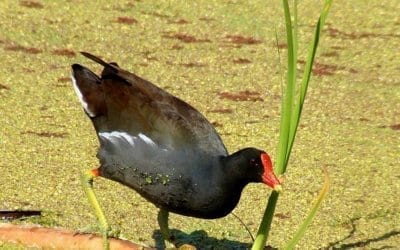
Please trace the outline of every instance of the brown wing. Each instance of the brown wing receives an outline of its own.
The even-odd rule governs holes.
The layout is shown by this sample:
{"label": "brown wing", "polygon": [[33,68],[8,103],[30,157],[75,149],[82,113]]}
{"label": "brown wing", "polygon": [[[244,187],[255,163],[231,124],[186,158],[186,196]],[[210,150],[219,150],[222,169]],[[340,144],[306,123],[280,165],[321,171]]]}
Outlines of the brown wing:
{"label": "brown wing", "polygon": [[97,132],[122,131],[132,135],[144,134],[162,147],[171,148],[179,148],[187,146],[193,146],[214,154],[226,154],[226,150],[219,136],[214,128],[202,114],[185,102],[147,81],[134,74],[122,69],[118,65],[106,62],[86,52],[82,52],[83,55],[104,66],[100,81],[91,75],[94,73],[81,73],[91,71],[81,66],[73,66],[74,76],[78,90],[81,90],[82,102],[86,112],[92,120]]}

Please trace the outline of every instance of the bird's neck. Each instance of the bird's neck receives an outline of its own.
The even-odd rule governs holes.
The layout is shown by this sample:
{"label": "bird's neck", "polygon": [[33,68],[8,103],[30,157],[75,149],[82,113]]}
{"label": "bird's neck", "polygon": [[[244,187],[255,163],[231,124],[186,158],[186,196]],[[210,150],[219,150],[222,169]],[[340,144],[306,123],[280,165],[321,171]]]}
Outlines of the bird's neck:
{"label": "bird's neck", "polygon": [[234,186],[240,189],[241,190],[250,182],[244,177],[246,176],[243,169],[241,167],[240,160],[241,160],[239,156],[235,153],[234,154],[226,156],[221,158],[222,164],[222,170],[226,179],[227,183],[225,184]]}

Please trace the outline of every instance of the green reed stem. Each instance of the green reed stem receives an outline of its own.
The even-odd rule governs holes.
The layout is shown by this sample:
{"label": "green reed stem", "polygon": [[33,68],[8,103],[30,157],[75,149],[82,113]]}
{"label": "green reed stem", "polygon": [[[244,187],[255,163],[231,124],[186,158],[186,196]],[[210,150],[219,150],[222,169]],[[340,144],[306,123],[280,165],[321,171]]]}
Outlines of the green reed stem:
{"label": "green reed stem", "polygon": [[[308,56],[299,91],[296,91],[297,55],[298,40],[297,9],[297,0],[293,2],[294,17],[292,22],[288,0],[282,0],[285,16],[286,31],[288,48],[288,57],[287,84],[282,101],[280,131],[277,158],[275,165],[276,174],[281,175],[285,173],[295,138],[303,106],[307,91],[313,64],[322,28],[332,3],[332,0],[326,0],[318,21]],[[260,250],[264,248],[270,231],[275,209],[279,196],[279,192],[273,191],[269,198],[268,203],[255,240],[251,250]],[[315,214],[316,210],[312,209],[310,214],[300,229],[303,231],[297,235],[292,243],[296,243],[303,234],[306,228]],[[320,203],[318,203],[315,209],[318,209]]]}

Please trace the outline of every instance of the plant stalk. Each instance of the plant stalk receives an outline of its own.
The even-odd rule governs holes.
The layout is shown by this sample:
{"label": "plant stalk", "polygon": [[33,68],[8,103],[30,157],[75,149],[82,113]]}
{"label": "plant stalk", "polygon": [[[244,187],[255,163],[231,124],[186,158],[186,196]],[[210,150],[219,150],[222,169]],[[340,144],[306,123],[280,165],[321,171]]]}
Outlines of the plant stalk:
{"label": "plant stalk", "polygon": [[[293,25],[292,22],[288,0],[282,0],[285,15],[286,33],[287,37],[288,53],[287,85],[283,96],[281,112],[281,122],[277,158],[275,166],[275,170],[276,174],[281,175],[285,173],[295,138],[310,78],[313,64],[318,44],[321,31],[333,0],[326,0],[315,30],[314,37],[308,56],[302,80],[299,89],[296,93],[297,52],[298,41],[297,10],[297,0],[293,0],[294,16]],[[268,237],[277,202],[280,194],[274,190],[268,200],[267,206],[256,237],[251,250],[260,250],[264,248]],[[315,214],[316,209],[320,206],[320,201],[312,211],[314,212],[307,217],[307,222],[303,223],[304,227],[303,233]],[[293,246],[298,241],[302,234],[292,242]]]}

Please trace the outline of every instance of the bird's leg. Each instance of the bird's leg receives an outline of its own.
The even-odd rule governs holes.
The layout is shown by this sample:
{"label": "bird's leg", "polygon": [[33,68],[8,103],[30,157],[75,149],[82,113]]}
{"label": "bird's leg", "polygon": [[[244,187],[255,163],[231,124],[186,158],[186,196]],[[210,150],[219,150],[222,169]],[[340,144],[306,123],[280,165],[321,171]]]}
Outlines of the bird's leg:
{"label": "bird's leg", "polygon": [[168,211],[161,208],[160,209],[158,215],[158,221],[161,233],[166,246],[167,247],[174,247],[173,240],[173,238],[172,238],[169,230],[168,221],[169,212]]}
{"label": "bird's leg", "polygon": [[93,187],[93,180],[94,178],[99,176],[99,170],[97,169],[92,169],[94,170],[90,170],[82,172],[81,177],[81,183],[86,194],[89,200],[89,201],[93,208],[96,216],[99,222],[103,238],[103,249],[108,250],[109,248],[109,243],[108,236],[110,232],[110,228],[107,221],[94,192]]}

